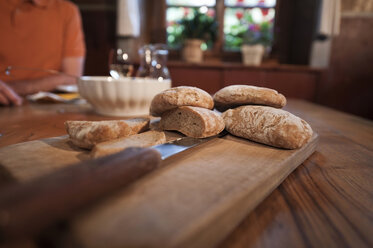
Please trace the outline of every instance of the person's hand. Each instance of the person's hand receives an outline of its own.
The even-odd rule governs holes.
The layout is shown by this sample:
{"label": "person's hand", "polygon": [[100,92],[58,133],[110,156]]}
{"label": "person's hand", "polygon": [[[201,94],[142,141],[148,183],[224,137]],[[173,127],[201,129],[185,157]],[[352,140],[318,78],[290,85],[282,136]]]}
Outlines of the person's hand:
{"label": "person's hand", "polygon": [[14,105],[18,106],[22,105],[22,98],[11,89],[8,85],[1,81],[0,82],[0,105],[6,105],[4,106]]}

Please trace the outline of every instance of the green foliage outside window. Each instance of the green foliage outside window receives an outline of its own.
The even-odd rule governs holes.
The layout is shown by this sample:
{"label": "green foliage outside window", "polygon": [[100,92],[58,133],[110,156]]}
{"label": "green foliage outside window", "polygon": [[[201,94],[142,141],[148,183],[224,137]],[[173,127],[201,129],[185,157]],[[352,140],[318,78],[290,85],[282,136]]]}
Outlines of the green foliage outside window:
{"label": "green foliage outside window", "polygon": [[[231,0],[226,2],[226,5],[222,22],[224,33],[224,37],[223,42],[225,50],[235,51],[239,51],[243,44],[262,44],[268,47],[272,46],[273,38],[273,27],[275,12],[274,6],[276,2],[275,0]],[[167,20],[167,43],[171,49],[177,49],[181,48],[183,41],[187,38],[198,38],[206,41],[202,46],[203,51],[214,46],[213,44],[216,39],[218,28],[214,5],[215,1],[205,0],[211,5],[194,7],[195,5],[182,6],[172,5],[167,8],[166,16]]]}
{"label": "green foliage outside window", "polygon": [[248,10],[244,11],[237,10],[235,14],[238,21],[231,25],[226,25],[224,29],[225,37],[225,48],[229,50],[239,50],[243,44],[261,44],[269,48],[272,44],[273,38],[273,19],[263,19],[259,22],[253,19],[252,11]]}
{"label": "green foliage outside window", "polygon": [[213,44],[216,39],[217,31],[218,26],[216,21],[211,14],[207,13],[202,13],[199,9],[195,8],[186,8],[184,16],[181,20],[170,23],[167,29],[168,35],[168,43],[171,48],[180,48],[182,44],[185,39],[200,39],[206,42],[202,48],[212,48]]}

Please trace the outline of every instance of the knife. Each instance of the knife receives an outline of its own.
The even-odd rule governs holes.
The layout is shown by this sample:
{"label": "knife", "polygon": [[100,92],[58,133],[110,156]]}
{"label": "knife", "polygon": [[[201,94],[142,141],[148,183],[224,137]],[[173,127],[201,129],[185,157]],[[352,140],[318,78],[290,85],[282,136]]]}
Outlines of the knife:
{"label": "knife", "polygon": [[[97,159],[87,161],[63,168],[46,175],[25,183],[14,183],[3,188],[0,192],[0,243],[9,242],[33,236],[57,222],[71,217],[84,208],[113,192],[130,184],[161,166],[161,161],[171,156],[211,140],[218,136],[212,136],[204,139],[184,137],[174,141],[149,148],[129,148],[119,153]],[[223,132],[219,137],[227,134]]]}

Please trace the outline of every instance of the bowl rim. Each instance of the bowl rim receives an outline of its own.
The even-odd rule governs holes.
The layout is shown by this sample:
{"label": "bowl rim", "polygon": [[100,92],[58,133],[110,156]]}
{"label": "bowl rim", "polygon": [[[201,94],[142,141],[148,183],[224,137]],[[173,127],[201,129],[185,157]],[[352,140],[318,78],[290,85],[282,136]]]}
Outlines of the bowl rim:
{"label": "bowl rim", "polygon": [[87,81],[114,81],[115,79],[109,76],[82,76],[78,78],[80,79],[78,80]]}
{"label": "bowl rim", "polygon": [[110,76],[80,76],[78,82],[123,82],[134,82],[139,83],[152,82],[160,82],[158,83],[164,82],[166,83],[171,81],[171,79],[165,79],[161,81],[155,78],[132,77],[125,77],[117,79]]}

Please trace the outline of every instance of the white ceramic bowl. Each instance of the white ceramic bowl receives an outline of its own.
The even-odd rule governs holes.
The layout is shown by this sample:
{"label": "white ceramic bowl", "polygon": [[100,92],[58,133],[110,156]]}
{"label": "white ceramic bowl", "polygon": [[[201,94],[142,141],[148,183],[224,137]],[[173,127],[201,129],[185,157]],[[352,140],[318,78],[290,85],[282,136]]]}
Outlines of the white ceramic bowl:
{"label": "white ceramic bowl", "polygon": [[158,81],[157,79],[137,78],[127,78],[115,79],[111,77],[89,76],[83,76],[78,81],[79,94],[88,101],[93,107],[96,112],[103,115],[114,116],[127,116],[148,115],[151,101],[156,94],[171,87],[171,80]]}

